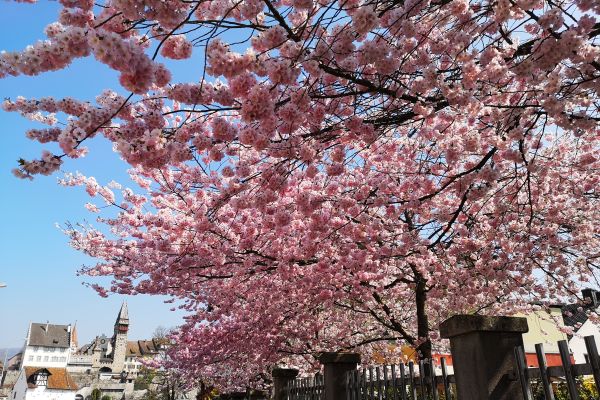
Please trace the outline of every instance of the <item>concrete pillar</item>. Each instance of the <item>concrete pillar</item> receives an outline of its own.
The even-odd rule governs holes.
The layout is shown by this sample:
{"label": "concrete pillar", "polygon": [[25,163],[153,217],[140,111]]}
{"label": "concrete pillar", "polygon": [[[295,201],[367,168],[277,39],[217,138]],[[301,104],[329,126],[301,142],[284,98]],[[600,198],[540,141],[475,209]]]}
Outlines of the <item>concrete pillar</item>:
{"label": "concrete pillar", "polygon": [[462,400],[523,400],[520,384],[517,377],[514,352],[514,348],[523,345],[522,334],[528,332],[527,318],[505,317],[494,317],[471,315],[458,315],[452,317],[440,324],[441,337],[450,339],[451,352],[458,397]]}
{"label": "concrete pillar", "polygon": [[273,384],[273,400],[287,400],[286,389],[287,385],[297,376],[299,371],[295,369],[285,368],[276,368],[272,370]]}
{"label": "concrete pillar", "polygon": [[320,363],[324,365],[324,395],[323,400],[347,400],[346,372],[356,369],[360,359],[360,354],[356,353],[347,353],[325,352],[319,358]]}

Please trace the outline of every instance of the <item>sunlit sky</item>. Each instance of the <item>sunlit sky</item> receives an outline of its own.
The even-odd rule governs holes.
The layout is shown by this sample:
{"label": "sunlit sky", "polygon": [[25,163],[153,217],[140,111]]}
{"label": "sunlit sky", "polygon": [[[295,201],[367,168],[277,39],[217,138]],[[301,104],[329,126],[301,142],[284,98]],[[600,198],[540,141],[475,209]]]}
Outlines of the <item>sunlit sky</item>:
{"label": "sunlit sky", "polygon": [[[7,284],[7,288],[0,288],[0,348],[22,346],[29,322],[47,322],[65,324],[77,322],[80,344],[102,333],[110,334],[121,303],[127,299],[131,321],[130,338],[148,338],[157,326],[173,327],[181,322],[182,312],[170,312],[171,305],[163,303],[164,298],[143,296],[127,297],[114,295],[106,299],[100,297],[92,290],[81,284],[90,278],[77,276],[76,272],[83,264],[92,264],[94,260],[70,248],[67,239],[55,225],[94,219],[83,206],[89,199],[81,188],[63,188],[56,183],[63,173],[79,171],[88,176],[95,176],[100,183],[107,183],[112,180],[128,183],[127,166],[112,150],[109,143],[101,138],[93,139],[92,150],[85,159],[65,162],[62,172],[50,177],[39,177],[32,181],[16,179],[11,172],[20,157],[27,159],[38,158],[45,145],[25,139],[24,131],[38,125],[16,114],[0,111],[0,129],[4,143],[0,149],[0,170],[2,227],[0,231],[0,281]],[[54,96],[58,97],[73,96],[81,99],[92,100],[106,88],[118,89],[117,73],[91,59],[78,60],[68,69],[32,77],[11,77],[0,80],[0,94],[2,98]],[[0,50],[15,51],[44,38],[43,29],[49,23],[55,21],[59,8],[58,2],[42,0],[35,5],[0,0]],[[177,81],[197,80],[202,68],[189,60],[184,64],[174,66]]]}

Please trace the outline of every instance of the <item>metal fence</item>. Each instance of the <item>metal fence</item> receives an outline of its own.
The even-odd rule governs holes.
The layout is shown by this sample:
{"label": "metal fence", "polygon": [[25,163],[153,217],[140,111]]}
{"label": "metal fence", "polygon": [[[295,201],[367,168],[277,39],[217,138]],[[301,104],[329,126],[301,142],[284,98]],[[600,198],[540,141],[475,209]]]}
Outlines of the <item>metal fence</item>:
{"label": "metal fence", "polygon": [[[570,400],[576,400],[592,398],[600,393],[600,359],[595,341],[593,336],[588,336],[584,338],[587,351],[587,362],[582,364],[572,364],[568,343],[564,340],[558,342],[562,366],[547,367],[546,356],[542,344],[536,344],[536,355],[539,367],[533,368],[527,368],[525,353],[523,347],[516,347],[515,354],[518,375],[525,400],[555,400],[555,393],[559,388],[567,395]],[[592,377],[596,392],[595,394],[581,393],[586,390],[582,385],[582,379],[585,375]]]}
{"label": "metal fence", "polygon": [[318,374],[313,377],[305,378],[299,378],[291,381],[287,388],[289,400],[319,400],[322,398],[324,387],[324,377],[320,374]]}
{"label": "metal fence", "polygon": [[[574,363],[566,340],[558,342],[561,366],[548,366],[546,355],[542,344],[535,345],[538,367],[528,367],[526,355],[523,346],[514,349],[516,369],[508,369],[505,374],[508,379],[521,387],[524,400],[577,400],[600,399],[600,357],[593,335],[584,338],[587,351],[586,362],[581,364]],[[344,387],[348,400],[458,400],[454,375],[449,373],[445,358],[441,358],[439,364],[426,360],[416,363],[410,362],[406,364],[370,366],[349,371],[345,375]],[[323,400],[325,384],[323,376],[319,374],[311,378],[301,378],[289,381],[284,391],[286,400]]]}
{"label": "metal fence", "polygon": [[436,367],[435,363],[425,359],[416,364],[412,362],[397,365],[369,367],[353,371],[347,374],[348,400],[452,400],[452,389],[454,382],[454,376],[447,373],[446,359],[442,357],[440,365]]}
{"label": "metal fence", "polygon": [[[445,358],[442,358],[439,367],[427,361],[422,361],[416,364],[412,362],[406,364],[373,366],[351,371],[346,374],[346,386],[348,390],[348,400],[446,400],[457,399],[453,396],[454,376],[448,373],[448,371]],[[321,400],[325,383],[322,375],[317,375],[313,378],[302,378],[291,381],[287,388],[288,400]]]}

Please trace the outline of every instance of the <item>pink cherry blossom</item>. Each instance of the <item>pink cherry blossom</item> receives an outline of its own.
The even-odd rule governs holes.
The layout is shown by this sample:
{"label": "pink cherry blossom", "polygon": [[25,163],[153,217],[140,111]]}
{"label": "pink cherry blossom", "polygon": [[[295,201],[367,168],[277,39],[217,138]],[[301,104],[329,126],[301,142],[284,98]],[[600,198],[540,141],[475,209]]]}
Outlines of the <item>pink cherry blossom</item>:
{"label": "pink cherry blossom", "polygon": [[[201,376],[221,388],[259,387],[274,365],[293,365],[309,371],[315,368],[314,355],[322,350],[357,349],[368,363],[376,354],[397,362],[402,356],[399,345],[413,345],[423,357],[444,344],[436,333],[439,323],[453,313],[508,313],[531,308],[530,303],[572,300],[583,282],[598,281],[600,153],[598,1],[572,0],[557,5],[543,0],[434,2],[415,0],[394,3],[318,0],[248,1],[102,0],[96,8],[90,0],[61,0],[61,15],[44,29],[45,38],[22,50],[0,53],[0,78],[65,69],[76,58],[91,57],[117,72],[119,87],[101,92],[94,101],[52,97],[7,99],[1,107],[33,121],[25,136],[42,144],[58,145],[56,154],[44,149],[39,160],[20,160],[14,175],[26,179],[58,172],[64,159],[84,156],[90,139],[102,135],[131,167],[136,188],[124,188],[79,175],[66,175],[61,184],[83,187],[95,203],[85,206],[98,217],[96,224],[65,226],[73,247],[99,260],[81,271],[84,276],[111,278],[108,285],[91,284],[103,297],[112,293],[166,295],[188,313],[167,361],[188,377]],[[177,72],[185,66],[196,75],[189,82],[181,81]]]}

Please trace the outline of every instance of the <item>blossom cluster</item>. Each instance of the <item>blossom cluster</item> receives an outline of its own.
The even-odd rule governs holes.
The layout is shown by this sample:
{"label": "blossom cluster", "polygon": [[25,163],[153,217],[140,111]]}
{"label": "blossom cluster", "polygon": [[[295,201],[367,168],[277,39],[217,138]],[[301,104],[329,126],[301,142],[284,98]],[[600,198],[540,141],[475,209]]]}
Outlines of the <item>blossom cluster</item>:
{"label": "blossom cluster", "polygon": [[145,93],[155,84],[162,87],[166,85],[170,79],[170,74],[168,70],[160,64],[153,62],[133,40],[125,40],[119,35],[112,32],[101,31],[101,32],[90,33],[88,39],[91,51],[98,60],[108,65],[121,73],[120,82],[125,88],[135,93]]}
{"label": "blossom cluster", "polygon": [[29,47],[22,52],[4,52],[0,53],[0,78],[10,75],[15,76],[22,74],[27,75],[36,75],[44,72],[58,70],[64,68],[70,64],[73,59],[83,57],[89,55],[89,48],[86,36],[86,31],[82,28],[74,27],[70,27],[54,34],[49,40],[39,42]]}
{"label": "blossom cluster", "polygon": [[180,35],[176,36],[170,36],[163,42],[163,46],[161,48],[161,55],[167,58],[176,59],[185,59],[190,57],[192,53],[192,43],[186,40],[185,36]]}

